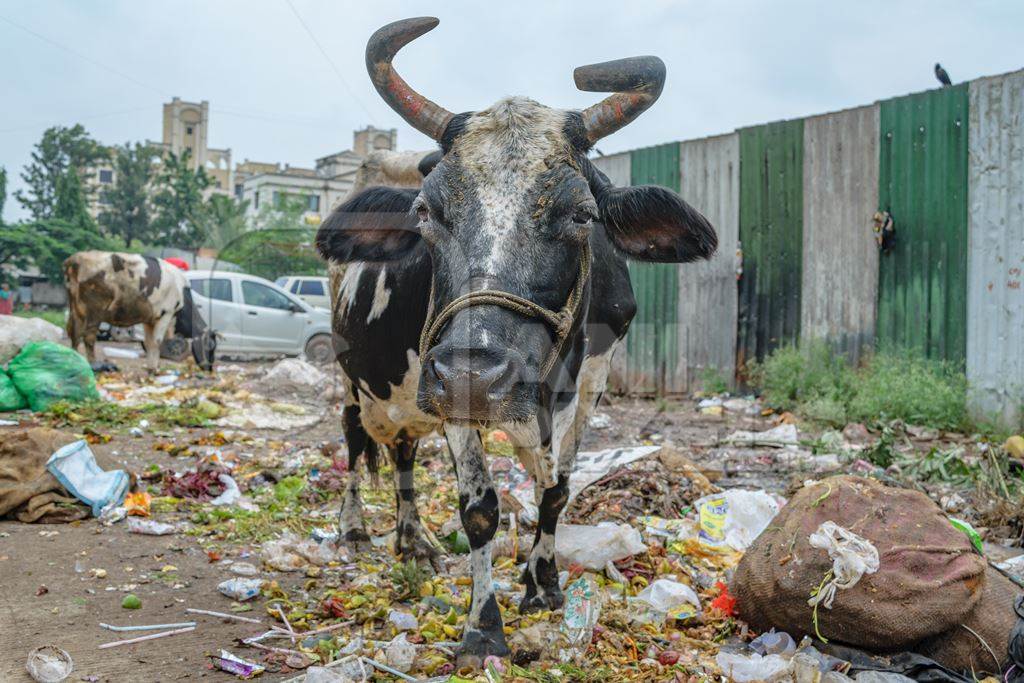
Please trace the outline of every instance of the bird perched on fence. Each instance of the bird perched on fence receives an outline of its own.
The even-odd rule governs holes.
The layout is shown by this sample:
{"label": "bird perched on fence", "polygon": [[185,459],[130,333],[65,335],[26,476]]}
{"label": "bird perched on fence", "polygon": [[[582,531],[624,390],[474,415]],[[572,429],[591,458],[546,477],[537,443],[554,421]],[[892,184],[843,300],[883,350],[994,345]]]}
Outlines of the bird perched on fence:
{"label": "bird perched on fence", "polygon": [[943,86],[943,87],[947,87],[953,85],[948,74],[944,68],[939,63],[935,63],[934,72],[937,79]]}

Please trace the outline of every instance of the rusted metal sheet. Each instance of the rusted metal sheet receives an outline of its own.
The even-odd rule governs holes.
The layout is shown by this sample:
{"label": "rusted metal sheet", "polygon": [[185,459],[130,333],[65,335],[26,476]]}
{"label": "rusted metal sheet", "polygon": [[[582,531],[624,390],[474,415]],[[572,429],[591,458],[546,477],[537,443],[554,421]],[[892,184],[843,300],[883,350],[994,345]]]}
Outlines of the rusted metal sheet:
{"label": "rusted metal sheet", "polygon": [[977,418],[997,421],[1007,429],[1019,430],[1024,422],[1024,251],[1024,70],[1010,74],[973,81],[969,87],[969,163],[967,326],[967,370],[970,410]]}
{"label": "rusted metal sheet", "polygon": [[[629,186],[631,182],[631,155],[629,151],[616,154],[594,157],[590,161],[608,177],[614,186],[621,187]],[[625,394],[629,390],[628,361],[627,344],[623,343],[612,357],[608,380],[608,390],[615,394]]]}
{"label": "rusted metal sheet", "polygon": [[[676,370],[678,363],[678,266],[674,264],[646,263],[631,261],[629,267],[632,284],[637,301],[637,314],[632,323],[626,339],[627,353],[627,393],[664,395],[684,391],[676,382]],[[661,185],[679,192],[679,143],[668,143],[663,145],[635,150],[631,154],[631,185]]]}
{"label": "rusted metal sheet", "polygon": [[777,122],[740,130],[740,189],[739,230],[743,261],[743,271],[740,282],[737,353],[737,367],[740,371],[749,360],[761,360],[776,347],[798,341],[801,315],[801,283],[803,200],[803,120]]}
{"label": "rusted metal sheet", "polygon": [[966,343],[968,88],[963,84],[882,101],[880,107],[879,180],[879,208],[889,211],[895,221],[896,241],[892,251],[880,255],[877,337],[880,344],[911,349],[929,358],[964,363]]}
{"label": "rusted metal sheet", "polygon": [[879,112],[878,104],[809,118],[804,120],[803,195],[803,268],[801,286],[801,339],[825,339],[855,363],[874,343],[878,279],[878,251],[872,228],[872,217],[878,205],[878,160]]}
{"label": "rusted metal sheet", "polygon": [[682,392],[700,389],[705,378],[717,375],[733,387],[735,375],[737,318],[737,256],[739,225],[739,135],[735,133],[705,139],[683,142],[680,146],[681,197],[706,216],[715,228],[719,243],[718,250],[711,261],[680,265],[679,270],[679,286],[678,341],[680,357],[677,366],[675,384]]}

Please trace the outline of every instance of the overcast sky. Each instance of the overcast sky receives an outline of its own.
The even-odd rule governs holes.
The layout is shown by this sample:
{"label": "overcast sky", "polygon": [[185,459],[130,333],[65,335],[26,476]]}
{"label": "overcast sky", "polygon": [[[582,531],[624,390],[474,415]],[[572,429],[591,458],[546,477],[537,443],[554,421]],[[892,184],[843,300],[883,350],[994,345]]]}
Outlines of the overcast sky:
{"label": "overcast sky", "polygon": [[[558,2],[553,0],[409,2],[396,1],[254,0],[98,1],[0,0],[0,165],[7,167],[12,191],[21,186],[20,172],[45,127],[81,123],[99,140],[110,144],[161,137],[161,104],[174,96],[211,102],[209,146],[231,148],[235,163],[248,159],[311,167],[315,158],[350,147],[352,130],[367,124],[398,129],[401,149],[428,149],[430,141],[404,124],[378,97],[366,77],[363,56],[366,38],[380,25],[404,17],[432,14],[442,19],[439,27],[402,50],[395,64],[412,86],[454,112],[482,109],[504,95],[527,95],[550,106],[581,109],[599,96],[574,90],[572,68],[589,63],[642,54],[659,55],[668,65],[668,81],[660,101],[632,125],[598,144],[605,153],[729,131],[742,126],[840,109],[937,86],[931,67],[940,60],[955,82],[1024,68],[1024,2],[999,2],[792,2],[626,1]],[[25,215],[12,196],[4,212],[8,220]],[[324,49],[321,53],[302,21]]]}

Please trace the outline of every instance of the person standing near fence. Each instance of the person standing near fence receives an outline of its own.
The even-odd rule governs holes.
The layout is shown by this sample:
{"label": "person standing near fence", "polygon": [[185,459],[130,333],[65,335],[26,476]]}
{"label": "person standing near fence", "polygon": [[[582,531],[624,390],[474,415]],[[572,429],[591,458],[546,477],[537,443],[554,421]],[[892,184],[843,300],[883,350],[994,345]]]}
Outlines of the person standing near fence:
{"label": "person standing near fence", "polygon": [[8,283],[4,282],[0,287],[0,315],[11,315],[13,312],[14,292],[10,290]]}

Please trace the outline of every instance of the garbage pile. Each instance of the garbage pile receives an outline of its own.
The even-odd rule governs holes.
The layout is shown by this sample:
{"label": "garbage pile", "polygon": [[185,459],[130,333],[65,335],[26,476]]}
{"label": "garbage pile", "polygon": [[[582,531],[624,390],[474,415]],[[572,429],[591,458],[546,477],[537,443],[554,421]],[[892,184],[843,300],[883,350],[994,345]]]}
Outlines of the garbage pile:
{"label": "garbage pile", "polygon": [[[856,426],[812,435],[786,416],[766,415],[754,399],[717,398],[677,416],[639,420],[626,435],[623,412],[602,412],[569,480],[569,501],[556,534],[555,553],[566,604],[558,611],[520,614],[522,564],[532,547],[538,515],[535,487],[503,432],[490,432],[484,442],[503,512],[493,551],[493,582],[512,654],[486,662],[484,671],[456,670],[456,654],[471,602],[469,545],[459,517],[456,481],[441,439],[421,443],[415,471],[418,509],[429,541],[438,551],[437,565],[394,555],[395,509],[389,466],[360,484],[370,542],[352,546],[337,536],[337,520],[349,474],[331,377],[293,361],[259,367],[222,365],[210,376],[176,369],[154,377],[111,372],[96,383],[105,408],[78,407],[50,414],[63,431],[0,427],[0,512],[22,521],[51,520],[39,511],[73,510],[93,532],[167,544],[157,575],[173,594],[171,618],[147,618],[155,607],[150,584],[111,580],[100,565],[82,570],[128,619],[81,626],[115,634],[100,647],[200,656],[180,643],[191,634],[203,637],[202,666],[220,676],[299,681],[681,681],[726,678],[739,681],[968,681],[967,671],[1013,681],[1024,673],[1024,607],[1019,600],[1024,558],[1011,516],[983,525],[979,497],[932,472],[956,473],[986,457],[961,437],[913,436],[908,427]],[[13,457],[27,470],[22,477],[41,499],[4,506],[5,469]],[[32,654],[43,666],[83,668],[81,653],[58,641],[56,650]],[[174,567],[191,551],[202,559],[189,575],[212,579],[200,593]],[[670,433],[673,418],[701,436],[684,440]],[[1012,443],[990,448],[1013,461]],[[916,473],[928,495],[908,487]],[[214,627],[231,630],[231,638],[213,638]]]}

